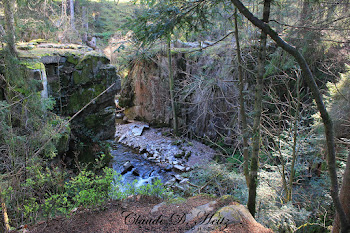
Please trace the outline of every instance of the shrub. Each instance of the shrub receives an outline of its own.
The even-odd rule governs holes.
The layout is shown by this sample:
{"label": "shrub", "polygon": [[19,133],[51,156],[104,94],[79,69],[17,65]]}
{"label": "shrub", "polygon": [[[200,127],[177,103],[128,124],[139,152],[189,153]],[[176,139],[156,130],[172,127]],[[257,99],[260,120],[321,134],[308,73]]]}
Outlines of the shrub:
{"label": "shrub", "polygon": [[337,83],[333,84],[334,83],[328,83],[327,86],[329,90],[329,95],[327,99],[328,106],[330,114],[334,122],[335,133],[337,137],[341,137],[350,138],[350,129],[349,125],[350,119],[349,117],[350,115],[350,67],[348,64],[347,68],[347,72],[340,75],[340,79]]}

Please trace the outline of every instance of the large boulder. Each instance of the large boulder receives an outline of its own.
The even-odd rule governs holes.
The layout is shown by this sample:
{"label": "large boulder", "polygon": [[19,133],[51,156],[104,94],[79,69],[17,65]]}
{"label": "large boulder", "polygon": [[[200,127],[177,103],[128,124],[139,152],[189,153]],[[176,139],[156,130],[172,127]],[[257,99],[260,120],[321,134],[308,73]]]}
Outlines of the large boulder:
{"label": "large boulder", "polygon": [[247,233],[272,233],[272,230],[266,228],[257,222],[250,213],[247,208],[240,204],[236,202],[230,205],[225,206],[220,209],[214,214],[210,214],[203,217],[201,219],[195,227],[185,233],[195,233],[224,232]]}

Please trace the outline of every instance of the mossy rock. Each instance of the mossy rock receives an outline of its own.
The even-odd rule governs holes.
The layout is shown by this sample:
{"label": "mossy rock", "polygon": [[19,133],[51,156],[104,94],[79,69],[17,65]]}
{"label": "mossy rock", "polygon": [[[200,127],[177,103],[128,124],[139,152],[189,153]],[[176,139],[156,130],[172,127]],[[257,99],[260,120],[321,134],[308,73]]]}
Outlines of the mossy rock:
{"label": "mossy rock", "polygon": [[32,60],[24,60],[23,62],[22,60],[20,64],[25,66],[27,68],[33,70],[40,70],[45,69],[45,67],[43,63],[38,61]]}
{"label": "mossy rock", "polygon": [[111,65],[108,65],[109,61],[104,55],[102,56],[97,56],[95,52],[91,55],[85,55],[83,59],[80,60],[78,64],[75,68],[76,69],[73,73],[73,80],[75,85],[84,84],[89,82],[104,79],[108,79],[106,80],[110,81],[114,80],[117,76],[115,67]]}
{"label": "mossy rock", "polygon": [[73,76],[72,74],[74,84],[77,85],[85,83],[89,81],[90,79],[89,77],[83,76],[82,72],[81,70],[77,70],[73,72]]}
{"label": "mossy rock", "polygon": [[221,197],[218,200],[218,201],[220,204],[221,205],[228,205],[228,204],[233,202],[237,202],[237,200],[234,196],[230,195],[225,195]]}
{"label": "mossy rock", "polygon": [[61,134],[61,136],[58,141],[56,146],[58,154],[62,154],[68,151],[69,147],[70,135],[71,131],[69,127],[68,126],[64,129],[66,130]]}
{"label": "mossy rock", "polygon": [[36,47],[35,46],[30,44],[21,44],[17,46],[17,49],[20,50],[26,50],[24,51],[32,50]]}
{"label": "mossy rock", "polygon": [[67,62],[68,62],[72,64],[77,65],[79,62],[81,58],[79,55],[73,53],[67,52],[64,55],[65,58],[66,56]]}
{"label": "mossy rock", "polygon": [[106,65],[102,65],[99,70],[95,77],[97,78],[95,79],[105,79],[109,82],[112,82],[116,79],[117,75],[117,71],[115,66],[108,64]]}
{"label": "mossy rock", "polygon": [[76,69],[84,69],[88,67],[92,68],[92,65],[95,66],[98,64],[109,64],[110,62],[110,61],[104,54],[91,51],[93,52],[89,52],[85,53],[84,57],[80,60],[76,67]]}
{"label": "mossy rock", "polygon": [[184,203],[188,200],[182,197],[175,197],[177,198],[172,198],[167,200],[166,203],[169,204],[179,204]]}
{"label": "mossy rock", "polygon": [[65,110],[68,115],[74,114],[82,108],[105,89],[105,85],[106,84],[103,83],[99,84],[95,84],[88,88],[87,89],[81,88],[76,91],[70,96],[67,107],[66,106]]}
{"label": "mossy rock", "polygon": [[45,39],[35,39],[30,41],[27,43],[37,45],[38,44],[45,43],[49,42]]}
{"label": "mossy rock", "polygon": [[99,113],[90,114],[88,115],[84,118],[83,123],[86,127],[87,128],[91,129],[94,133],[98,133],[100,131],[105,127],[109,127],[111,125],[115,122],[111,122],[112,119],[114,121],[114,116],[115,112],[114,108],[108,107],[103,110],[98,112]]}
{"label": "mossy rock", "polygon": [[244,221],[255,222],[255,220],[247,208],[242,205],[238,203],[234,203],[234,204],[227,206],[223,207],[219,210],[217,211],[213,217],[213,219],[220,219],[224,218],[228,220],[227,224],[233,224],[242,222],[244,219]]}

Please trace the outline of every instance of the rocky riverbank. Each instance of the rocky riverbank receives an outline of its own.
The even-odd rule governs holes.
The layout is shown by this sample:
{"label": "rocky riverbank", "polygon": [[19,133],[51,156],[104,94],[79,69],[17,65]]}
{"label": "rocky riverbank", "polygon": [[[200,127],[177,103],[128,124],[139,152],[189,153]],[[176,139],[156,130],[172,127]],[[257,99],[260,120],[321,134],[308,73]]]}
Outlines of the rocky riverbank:
{"label": "rocky riverbank", "polygon": [[201,143],[196,141],[178,137],[170,137],[170,129],[166,128],[151,128],[148,124],[141,122],[133,122],[126,124],[118,124],[116,127],[116,131],[115,135],[117,142],[128,146],[138,150],[141,156],[145,159],[151,161],[168,170],[173,170],[181,172],[189,171],[197,165],[207,164],[214,156],[216,152],[211,148]]}

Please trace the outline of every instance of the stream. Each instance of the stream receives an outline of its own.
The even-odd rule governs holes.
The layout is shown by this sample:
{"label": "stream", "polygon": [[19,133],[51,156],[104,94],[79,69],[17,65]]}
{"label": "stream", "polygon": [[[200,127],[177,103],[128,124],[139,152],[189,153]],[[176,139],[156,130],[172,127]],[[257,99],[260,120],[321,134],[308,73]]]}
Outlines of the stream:
{"label": "stream", "polygon": [[118,143],[114,142],[112,145],[111,154],[112,157],[111,164],[114,170],[123,175],[121,182],[124,184],[131,184],[135,180],[137,180],[135,187],[139,187],[146,184],[150,183],[157,178],[161,180],[163,184],[167,181],[171,179],[175,173],[171,171],[166,171],[162,168],[156,165],[156,164],[144,159],[140,154],[135,153],[133,149],[129,148]]}

